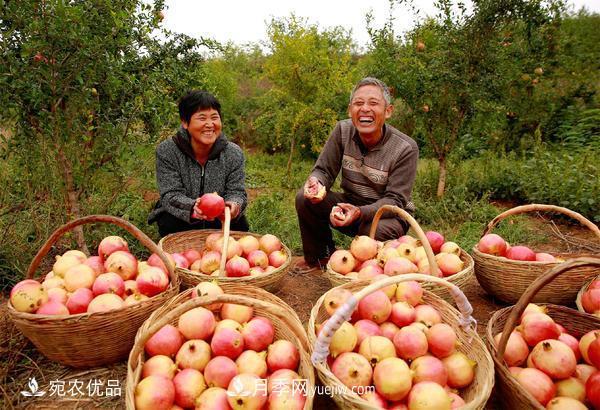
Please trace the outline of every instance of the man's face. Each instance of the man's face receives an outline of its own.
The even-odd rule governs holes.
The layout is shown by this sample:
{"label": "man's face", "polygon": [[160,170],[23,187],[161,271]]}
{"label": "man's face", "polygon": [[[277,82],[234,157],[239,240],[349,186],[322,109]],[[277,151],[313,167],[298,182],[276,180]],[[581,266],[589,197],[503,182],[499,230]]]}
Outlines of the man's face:
{"label": "man's face", "polygon": [[211,109],[202,109],[193,114],[189,122],[182,122],[183,127],[188,131],[194,143],[206,146],[212,146],[220,134],[222,129],[221,119],[218,112],[214,109],[210,108]]}
{"label": "man's face", "polygon": [[362,139],[367,142],[376,143],[381,136],[382,128],[386,119],[390,118],[393,108],[391,105],[386,105],[382,90],[378,86],[372,85],[366,85],[359,88],[355,93],[350,103],[348,111],[354,125],[357,129]]}

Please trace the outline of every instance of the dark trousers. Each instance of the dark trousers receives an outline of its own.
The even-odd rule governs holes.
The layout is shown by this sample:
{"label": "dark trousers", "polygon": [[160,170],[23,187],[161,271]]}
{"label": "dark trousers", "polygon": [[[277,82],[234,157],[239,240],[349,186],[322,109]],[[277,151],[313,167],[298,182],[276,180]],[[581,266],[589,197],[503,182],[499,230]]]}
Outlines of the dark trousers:
{"label": "dark trousers", "polygon": [[[312,263],[322,258],[330,256],[335,250],[329,218],[332,207],[341,202],[350,203],[343,193],[329,191],[321,202],[314,204],[304,198],[303,188],[298,191],[295,202],[303,247],[304,257],[307,262]],[[376,240],[384,241],[398,238],[406,233],[408,229],[408,223],[394,215],[384,216],[378,222],[375,236]],[[348,227],[332,227],[348,236],[369,235],[372,224],[372,220],[354,223]]]}
{"label": "dark trousers", "polygon": [[[161,212],[156,218],[157,223],[160,236],[163,237],[169,234],[188,230],[207,229],[222,229],[222,224],[220,220],[216,219],[212,221],[204,221],[198,220],[191,224],[176,217],[167,212]],[[249,225],[244,213],[236,219],[231,221],[230,229],[236,231],[241,231],[245,232],[249,231]]]}

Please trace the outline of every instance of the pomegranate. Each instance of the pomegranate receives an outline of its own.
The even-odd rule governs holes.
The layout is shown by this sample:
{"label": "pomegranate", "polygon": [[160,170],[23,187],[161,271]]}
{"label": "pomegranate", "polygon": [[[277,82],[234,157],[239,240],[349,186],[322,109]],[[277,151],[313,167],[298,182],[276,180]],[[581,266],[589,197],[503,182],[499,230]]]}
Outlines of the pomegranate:
{"label": "pomegranate", "polygon": [[83,313],[87,312],[88,306],[94,297],[92,290],[85,288],[79,288],[69,296],[66,305],[69,310],[70,314],[76,314]]}
{"label": "pomegranate", "polygon": [[426,354],[428,350],[427,338],[424,332],[413,324],[402,328],[396,333],[393,339],[393,343],[396,349],[396,352],[399,357],[406,360],[412,360],[417,358]]}
{"label": "pomegranate", "polygon": [[590,289],[589,287],[583,294],[581,300],[582,305],[584,309],[587,313],[595,313],[600,311],[600,288]]}
{"label": "pomegranate", "polygon": [[360,235],[355,237],[352,241],[350,247],[350,251],[355,258],[360,262],[368,260],[373,258],[377,255],[378,249],[378,245],[376,241],[368,236],[364,235]]}
{"label": "pomegranate", "polygon": [[394,357],[388,357],[380,361],[375,367],[373,373],[373,382],[378,393],[387,400],[396,401],[401,400],[407,396],[412,386],[412,374],[408,366],[404,360]]}
{"label": "pomegranate", "polygon": [[410,273],[416,273],[418,270],[417,266],[406,258],[401,257],[393,257],[389,259],[385,262],[384,269],[384,274],[392,276]]}
{"label": "pomegranate", "polygon": [[277,392],[273,392],[269,395],[268,402],[268,410],[300,410],[304,409],[306,399],[305,395],[303,395],[301,390],[299,388],[295,389],[284,390]]}
{"label": "pomegranate", "polygon": [[575,370],[574,376],[584,383],[585,384],[586,383],[588,378],[597,370],[596,368],[590,365],[586,364],[578,364],[576,367],[576,372]]}
{"label": "pomegranate", "polygon": [[171,325],[165,325],[152,336],[148,340],[145,344],[144,348],[146,353],[150,356],[163,355],[174,358],[184,342],[184,338],[177,328]]}
{"label": "pomegranate", "polygon": [[69,315],[69,311],[65,305],[59,302],[50,300],[43,304],[42,304],[36,312],[36,314],[43,315]]}
{"label": "pomegranate", "polygon": [[239,374],[232,379],[227,390],[227,396],[228,402],[232,409],[257,410],[262,409],[267,402],[267,394],[266,389],[262,387],[264,381],[254,374]]}
{"label": "pomegranate", "polygon": [[88,266],[83,264],[79,264],[70,268],[65,272],[64,279],[64,283],[66,291],[73,292],[80,288],[91,288],[96,278],[94,271]]}
{"label": "pomegranate", "polygon": [[285,264],[287,260],[287,256],[286,252],[282,250],[271,252],[268,257],[269,263],[269,265],[273,266],[276,268],[278,268]]}
{"label": "pomegranate", "polygon": [[426,305],[419,305],[415,307],[415,322],[419,322],[425,324],[428,328],[434,325],[442,322],[441,316],[439,312],[433,306],[424,304]]}
{"label": "pomegranate", "polygon": [[243,338],[240,332],[227,328],[223,328],[216,332],[215,332],[211,340],[210,346],[214,355],[217,356],[225,356],[231,359],[236,359],[241,354],[244,349],[244,345]]}
{"label": "pomegranate", "polygon": [[392,305],[392,309],[391,314],[389,319],[396,325],[400,327],[406,326],[414,322],[416,316],[415,309],[411,305],[406,302],[397,302]]}
{"label": "pomegranate", "polygon": [[330,316],[340,307],[352,296],[352,292],[346,289],[340,288],[335,288],[326,293],[324,300],[324,305],[327,312]]}
{"label": "pomegranate", "polygon": [[259,250],[260,247],[259,240],[255,237],[251,235],[245,235],[238,240],[239,245],[241,246],[242,250],[244,256],[248,256],[254,251]]}
{"label": "pomegranate", "polygon": [[540,341],[548,339],[557,339],[560,334],[560,330],[556,325],[552,318],[545,314],[539,313],[530,313],[523,317],[521,323],[517,328],[521,333],[523,337],[529,346],[536,346]]}
{"label": "pomegranate", "polygon": [[184,369],[177,373],[173,379],[173,383],[175,387],[175,403],[183,408],[187,408],[194,407],[197,399],[206,388],[206,385],[202,373],[195,369],[187,368],[189,369]]}
{"label": "pomegranate", "polygon": [[208,340],[212,336],[216,323],[213,313],[209,310],[203,307],[197,307],[192,309],[191,309],[181,315],[178,320],[178,330],[188,339],[197,339]]}
{"label": "pomegranate", "polygon": [[46,291],[39,282],[31,279],[26,279],[16,284],[10,292],[10,301],[15,310],[21,312],[33,313],[43,304],[48,301],[48,295]]}
{"label": "pomegranate", "polygon": [[587,333],[580,338],[579,343],[579,349],[582,356],[586,363],[592,364],[589,358],[588,353],[589,344],[597,338],[600,337],[600,330],[594,330]]}
{"label": "pomegranate", "polygon": [[223,237],[223,234],[220,232],[215,232],[208,235],[205,241],[206,247],[207,250],[212,251],[217,251],[221,252],[222,248],[217,246],[217,241]]}
{"label": "pomegranate", "polygon": [[278,237],[274,235],[270,234],[264,234],[259,240],[259,249],[263,250],[267,255],[268,255],[275,251],[281,250],[282,244]]}
{"label": "pomegranate", "polygon": [[506,257],[509,259],[523,261],[535,261],[535,252],[529,248],[525,246],[512,246],[506,253]]}
{"label": "pomegranate", "polygon": [[577,400],[581,402],[585,402],[585,384],[580,380],[574,377],[570,377],[565,379],[557,381],[555,384],[556,386],[556,397],[569,397]]}
{"label": "pomegranate", "polygon": [[192,266],[193,271],[195,266],[203,273],[208,275],[212,273],[219,268],[221,256],[221,253],[217,251],[209,251],[204,254],[200,260],[200,262],[196,261]]}
{"label": "pomegranate", "polygon": [[453,353],[457,342],[457,337],[452,327],[444,323],[438,323],[429,328],[426,333],[429,349],[436,357],[443,358],[448,356]]}
{"label": "pomegranate", "polygon": [[595,368],[600,368],[600,335],[596,334],[596,338],[592,340],[588,346],[587,354],[590,362]]}
{"label": "pomegranate", "polygon": [[450,276],[459,272],[464,268],[464,262],[455,254],[441,253],[436,256],[436,262],[444,277]]}
{"label": "pomegranate", "polygon": [[425,233],[425,235],[434,253],[439,253],[441,247],[445,241],[444,236],[437,232],[433,231],[429,231]]}
{"label": "pomegranate", "polygon": [[440,359],[430,355],[426,355],[414,359],[409,366],[413,373],[413,382],[418,383],[424,381],[431,381],[437,383],[442,386],[445,386],[447,382],[447,371]]}
{"label": "pomegranate", "polygon": [[226,272],[228,277],[238,277],[249,276],[249,271],[250,267],[249,262],[245,259],[237,255],[232,257],[226,264]]}
{"label": "pomegranate", "polygon": [[150,297],[154,296],[166,290],[169,284],[169,279],[161,268],[153,267],[149,267],[141,272],[136,278],[137,287],[140,293]]}
{"label": "pomegranate", "polygon": [[447,382],[449,387],[456,388],[462,388],[468,386],[473,380],[475,375],[474,370],[476,363],[461,352],[455,352],[452,354],[442,359],[441,359],[447,372],[448,376]]}
{"label": "pomegranate", "polygon": [[142,379],[152,375],[156,375],[165,377],[169,379],[173,379],[177,371],[177,367],[171,358],[167,356],[163,355],[158,355],[151,357],[146,361],[145,361],[142,368]]}
{"label": "pomegranate", "polygon": [[99,275],[94,281],[92,286],[92,290],[95,296],[106,293],[113,293],[123,298],[125,291],[124,280],[116,273],[112,272],[108,272]]}
{"label": "pomegranate", "polygon": [[427,410],[431,409],[442,410],[451,410],[451,399],[449,395],[443,387],[436,383],[428,381],[423,381],[414,385],[408,396],[408,408],[411,410]]}
{"label": "pomegranate", "polygon": [[126,251],[122,251],[118,250],[110,254],[104,263],[105,270],[108,272],[113,272],[118,274],[124,280],[134,279],[137,273],[138,263],[137,259],[130,253]]}
{"label": "pomegranate", "polygon": [[535,261],[542,262],[556,262],[556,258],[552,255],[547,253],[536,253],[535,256]]}
{"label": "pomegranate", "polygon": [[585,386],[586,388],[586,397],[588,401],[592,404],[593,408],[600,409],[600,371],[596,371],[596,372],[589,376]]}
{"label": "pomegranate", "polygon": [[389,357],[396,357],[395,347],[392,341],[382,336],[369,336],[364,339],[360,345],[358,353],[364,356],[370,363],[374,367],[383,360]]}
{"label": "pomegranate", "polygon": [[102,260],[99,256],[92,256],[88,258],[83,262],[83,263],[88,266],[92,268],[92,269],[96,275],[97,276],[101,274],[106,272],[103,261]]}
{"label": "pomegranate", "polygon": [[369,386],[371,383],[373,372],[372,368],[367,359],[358,353],[350,352],[346,352],[337,357],[331,366],[331,370],[336,377],[346,386],[350,388],[360,386]]}
{"label": "pomegranate", "polygon": [[358,307],[358,311],[361,318],[371,320],[377,324],[381,324],[389,318],[392,310],[392,305],[389,298],[387,296],[382,290],[377,290],[362,298],[359,302]]}
{"label": "pomegranate", "polygon": [[295,371],[288,369],[281,369],[274,372],[268,377],[267,384],[267,388],[269,393],[276,392],[280,391],[286,388],[291,389],[294,384],[294,380],[300,379],[300,376]]}
{"label": "pomegranate", "polygon": [[202,372],[212,356],[209,344],[203,340],[196,340],[192,339],[185,342],[178,351],[175,360],[177,366],[181,369],[191,368]]}
{"label": "pomegranate", "polygon": [[157,375],[151,375],[141,380],[136,387],[134,395],[135,403],[135,408],[141,410],[170,410],[174,404],[175,398],[175,387],[173,381],[165,377]]}
{"label": "pomegranate", "polygon": [[216,192],[211,193],[207,193],[203,195],[199,199],[198,206],[200,210],[205,217],[209,219],[213,219],[223,215],[225,207],[225,203],[223,198]]}
{"label": "pomegranate", "polygon": [[120,308],[124,306],[124,302],[122,298],[117,295],[113,294],[102,294],[95,297],[89,304],[87,310],[88,313],[93,313],[104,312]]}
{"label": "pomegranate", "polygon": [[60,288],[64,289],[65,288],[64,283],[64,279],[60,277],[56,276],[54,276],[50,278],[46,278],[42,283],[42,287],[47,291],[54,288]]}
{"label": "pomegranate", "polygon": [[53,266],[52,271],[56,276],[60,277],[64,277],[67,270],[77,265],[81,264],[80,259],[75,256],[71,255],[72,256],[57,256],[55,262]]}
{"label": "pomegranate", "polygon": [[291,342],[287,340],[277,340],[268,347],[267,354],[267,363],[269,371],[273,372],[280,369],[285,369],[296,370],[299,363],[299,352],[296,346]]}
{"label": "pomegranate", "polygon": [[587,410],[587,408],[582,402],[570,397],[556,397],[549,401],[546,407],[547,410]]}
{"label": "pomegranate", "polygon": [[411,262],[415,263],[417,262],[416,253],[416,249],[414,246],[407,244],[400,244],[396,249],[397,253],[399,256],[407,259]]}
{"label": "pomegranate", "polygon": [[263,379],[267,377],[266,352],[263,351],[259,353],[253,350],[244,350],[240,355],[235,361],[239,374],[246,373],[254,374]]}
{"label": "pomegranate", "polygon": [[[148,265],[160,268],[167,276],[168,274],[168,270],[166,266],[162,260],[157,254],[153,253],[148,259],[147,261]],[[164,252],[165,255],[167,259],[173,268],[175,267],[175,261],[170,253],[168,253]]]}
{"label": "pomegranate", "polygon": [[170,256],[172,256],[176,266],[184,269],[188,269],[190,265],[190,263],[186,257],[183,254],[179,253],[174,253]]}
{"label": "pomegranate", "polygon": [[397,284],[397,287],[395,297],[398,302],[405,301],[414,307],[421,303],[423,294],[423,290],[421,286],[418,282],[414,281],[406,281]]}
{"label": "pomegranate", "polygon": [[182,254],[188,261],[191,264],[202,257],[201,253],[199,251],[190,248],[190,249],[185,250]]}
{"label": "pomegranate", "polygon": [[124,295],[128,296],[129,295],[135,294],[139,294],[139,290],[137,286],[137,282],[134,280],[126,280],[128,281],[124,281]]}
{"label": "pomegranate", "polygon": [[230,408],[227,398],[227,391],[225,388],[215,387],[210,387],[202,392],[196,401],[195,410],[229,410]]}
{"label": "pomegranate", "polygon": [[245,348],[259,352],[266,349],[271,343],[273,343],[275,332],[274,328],[270,320],[264,317],[256,316],[242,326],[241,333],[243,337]]}
{"label": "pomegranate", "polygon": [[222,319],[230,319],[235,321],[241,324],[248,322],[252,318],[253,314],[253,309],[252,307],[236,304],[224,303],[221,308],[220,315]]}
{"label": "pomegranate", "polygon": [[344,275],[352,271],[356,265],[355,259],[349,251],[345,250],[336,250],[331,256],[329,260],[329,264],[332,270],[343,275]]}
{"label": "pomegranate", "polygon": [[68,298],[67,292],[64,288],[56,287],[57,288],[52,288],[47,290],[48,297],[48,301],[52,301],[60,303],[64,305],[66,305]]}
{"label": "pomegranate", "polygon": [[149,299],[148,296],[137,293],[135,293],[128,296],[124,299],[124,306],[130,306],[141,302],[145,300]]}
{"label": "pomegranate", "polygon": [[[218,296],[224,294],[224,291],[214,282],[200,282],[193,290],[191,296],[192,298],[210,296]],[[206,306],[207,309],[219,309],[222,307],[222,303],[216,303]]]}
{"label": "pomegranate", "polygon": [[388,408],[387,403],[387,402],[380,394],[375,391],[367,391],[360,396],[361,398],[371,405],[377,408],[384,409]]}
{"label": "pomegranate", "polygon": [[256,249],[252,251],[247,255],[247,259],[251,267],[259,267],[265,269],[269,264],[269,257],[264,251]]}
{"label": "pomegranate", "polygon": [[129,252],[128,244],[122,237],[118,236],[110,236],[103,238],[98,247],[98,256],[105,262],[109,256],[116,251],[122,251]]}
{"label": "pomegranate", "polygon": [[[519,366],[525,362],[529,354],[529,348],[527,344],[519,332],[513,331],[509,337],[506,347],[504,355],[504,360],[509,367]],[[497,347],[498,346],[502,333],[498,333],[494,338]]]}
{"label": "pomegranate", "polygon": [[399,243],[404,243],[409,244],[415,247],[418,247],[420,242],[419,240],[409,235],[404,235],[398,238],[398,240]]}
{"label": "pomegranate", "polygon": [[466,404],[464,400],[458,394],[450,392],[448,392],[448,396],[450,397],[451,401],[451,410],[456,410],[464,408],[465,404]]}
{"label": "pomegranate", "polygon": [[534,368],[525,368],[520,371],[516,377],[517,380],[522,387],[527,391],[539,402],[544,406],[555,396],[556,391],[556,387],[550,378],[546,374],[539,370]]}
{"label": "pomegranate", "polygon": [[204,374],[205,380],[209,387],[217,387],[226,388],[229,384],[232,378],[238,374],[238,370],[235,362],[227,356],[216,356],[207,363],[204,370]]}
{"label": "pomegranate", "polygon": [[500,256],[504,256],[506,252],[507,244],[505,240],[500,236],[496,234],[485,234],[479,241],[477,247],[480,252],[493,255]]}
{"label": "pomegranate", "polygon": [[393,339],[395,335],[400,329],[398,326],[391,322],[385,322],[380,325],[381,335],[388,338],[388,339],[393,340]]}
{"label": "pomegranate", "polygon": [[577,362],[573,350],[564,343],[557,340],[550,339],[539,342],[532,350],[531,355],[532,362],[536,368],[542,371],[554,379],[563,379],[572,375],[575,371]]}
{"label": "pomegranate", "polygon": [[381,336],[382,332],[379,326],[374,322],[370,320],[365,319],[361,319],[354,323],[354,329],[355,327],[357,337],[356,346],[360,346],[360,345],[365,338],[369,336]]}
{"label": "pomegranate", "polygon": [[581,358],[581,354],[579,350],[579,342],[576,338],[571,335],[567,333],[561,333],[558,338],[558,340],[564,343],[572,349],[575,355],[576,360],[579,361]]}
{"label": "pomegranate", "polygon": [[396,248],[389,247],[385,247],[381,249],[380,249],[377,254],[376,259],[379,265],[383,266],[391,259],[400,257]]}
{"label": "pomegranate", "polygon": [[448,241],[443,244],[440,249],[440,253],[444,253],[453,254],[460,256],[461,252],[461,249],[458,244],[454,242]]}
{"label": "pomegranate", "polygon": [[371,279],[377,276],[377,275],[381,275],[385,278],[387,278],[387,275],[383,275],[383,270],[381,267],[377,266],[370,265],[360,269],[357,274],[357,278],[361,280],[364,280]]}
{"label": "pomegranate", "polygon": [[[396,284],[392,284],[385,287],[381,288],[381,292],[382,290],[390,300],[394,297],[397,287]],[[382,280],[388,279],[388,276],[382,273],[374,276],[371,280],[372,283]]]}

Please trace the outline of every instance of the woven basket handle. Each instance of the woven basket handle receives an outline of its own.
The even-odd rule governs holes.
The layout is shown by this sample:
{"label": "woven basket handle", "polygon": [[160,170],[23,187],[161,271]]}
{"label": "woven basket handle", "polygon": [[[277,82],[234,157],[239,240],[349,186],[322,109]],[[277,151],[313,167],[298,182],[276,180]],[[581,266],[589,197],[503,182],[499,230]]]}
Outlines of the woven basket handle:
{"label": "woven basket handle", "polygon": [[424,232],[416,220],[406,211],[396,206],[388,205],[384,205],[378,209],[373,219],[369,236],[374,239],[379,221],[383,215],[383,213],[387,211],[395,213],[408,223],[415,232],[418,238],[421,242],[426,254],[429,263],[431,275],[437,272],[438,276],[440,273],[432,248]]}
{"label": "woven basket handle", "polygon": [[145,234],[134,225],[123,219],[114,216],[106,215],[91,215],[75,219],[63,225],[56,229],[39,250],[33,259],[27,270],[26,275],[27,279],[32,279],[42,260],[48,253],[52,247],[62,235],[76,227],[81,225],[101,222],[116,225],[127,231],[131,234],[143,245],[152,252],[157,254],[163,262],[167,268],[171,281],[175,280],[175,271],[174,267],[163,251]]}
{"label": "woven basket handle", "polygon": [[227,259],[228,244],[230,233],[231,213],[230,209],[227,205],[224,210],[225,218],[223,225],[223,245],[221,254],[221,258],[219,268],[219,276],[224,277],[226,276],[225,268]]}
{"label": "woven basket handle", "polygon": [[163,327],[176,319],[186,312],[197,307],[202,307],[216,303],[232,303],[261,309],[273,314],[283,321],[293,332],[300,346],[303,351],[308,351],[304,330],[299,323],[297,323],[289,313],[274,304],[245,296],[228,294],[220,294],[222,295],[206,296],[193,298],[176,307],[167,314],[161,317],[152,325],[136,339],[136,342],[130,354],[131,373],[136,368],[144,350],[144,346],[150,337]]}
{"label": "woven basket handle", "polygon": [[461,314],[460,323],[465,330],[470,330],[475,331],[476,327],[476,321],[472,316],[473,310],[471,305],[462,291],[455,285],[444,279],[428,275],[418,274],[402,274],[374,282],[357,292],[352,296],[339,308],[334,313],[324,325],[317,338],[311,359],[314,364],[325,361],[329,353],[329,347],[333,334],[338,330],[342,323],[349,320],[354,310],[361,299],[375,291],[390,285],[408,281],[433,282],[444,286],[448,288]]}
{"label": "woven basket handle", "polygon": [[598,239],[600,239],[600,228],[580,214],[566,208],[553,205],[535,204],[530,204],[512,208],[496,216],[486,227],[481,236],[488,234],[499,222],[507,217],[523,213],[540,211],[560,213],[570,217],[576,220],[589,229],[595,234]]}
{"label": "woven basket handle", "polygon": [[518,320],[527,306],[535,296],[544,286],[552,281],[563,273],[571,269],[584,266],[600,266],[600,258],[582,257],[569,260],[556,266],[532,282],[511,310],[510,314],[502,331],[502,336],[498,344],[496,356],[502,362],[507,342],[510,335],[515,328]]}

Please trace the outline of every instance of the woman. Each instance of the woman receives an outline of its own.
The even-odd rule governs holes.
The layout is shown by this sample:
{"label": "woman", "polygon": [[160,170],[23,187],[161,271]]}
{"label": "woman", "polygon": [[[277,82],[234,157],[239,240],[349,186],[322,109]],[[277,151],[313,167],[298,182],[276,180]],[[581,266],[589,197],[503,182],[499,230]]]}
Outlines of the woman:
{"label": "woman", "polygon": [[245,159],[241,148],[233,142],[228,141],[222,132],[221,107],[217,99],[210,93],[203,91],[191,91],[180,99],[179,108],[181,127],[175,136],[162,142],[156,149],[156,172],[160,198],[148,219],[148,223],[157,222],[160,235],[164,236],[171,233],[194,229],[220,229],[222,225],[220,219],[212,220],[204,216],[198,206],[199,199],[203,194],[216,192],[224,198],[226,206],[231,210],[231,230],[249,231],[248,223],[243,213],[247,203],[247,195],[245,189]]}

